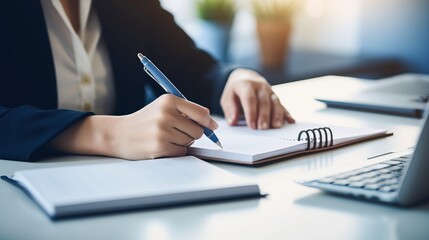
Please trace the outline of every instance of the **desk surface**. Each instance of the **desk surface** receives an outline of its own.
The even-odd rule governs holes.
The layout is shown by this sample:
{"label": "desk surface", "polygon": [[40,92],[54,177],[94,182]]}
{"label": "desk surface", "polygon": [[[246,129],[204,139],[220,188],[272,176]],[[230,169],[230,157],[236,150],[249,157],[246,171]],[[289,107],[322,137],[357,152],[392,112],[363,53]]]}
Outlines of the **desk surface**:
{"label": "desk surface", "polygon": [[259,62],[259,55],[251,52],[243,56],[233,57],[230,61],[237,64],[255,69],[263,73],[271,84],[277,84],[328,75],[337,75],[358,77],[372,79],[376,79],[388,77],[402,73],[406,71],[406,67],[397,59],[390,57],[349,56],[336,55],[326,53],[297,50],[291,49],[285,57],[286,61],[282,69],[264,69]]}
{"label": "desk surface", "polygon": [[[333,196],[296,184],[293,179],[319,169],[330,169],[337,170],[359,164],[372,163],[365,158],[388,152],[404,149],[414,145],[418,130],[418,119],[334,109],[326,109],[324,105],[313,100],[313,96],[321,91],[334,93],[339,92],[345,93],[365,88],[369,82],[351,79],[339,79],[327,77],[291,83],[276,86],[275,90],[293,115],[299,120],[338,124],[350,126],[386,128],[394,132],[393,136],[321,153],[290,159],[259,167],[250,167],[218,163],[216,165],[232,173],[256,180],[262,189],[270,195],[266,198],[193,205],[109,214],[56,221],[52,221],[22,192],[4,181],[0,181],[0,239],[158,239],[342,239],[427,239],[429,235],[429,203],[410,209],[400,208]],[[95,157],[66,157],[34,163],[27,163],[8,161],[0,161],[0,175],[12,174],[15,170],[64,165],[87,164],[96,164],[123,160]]]}

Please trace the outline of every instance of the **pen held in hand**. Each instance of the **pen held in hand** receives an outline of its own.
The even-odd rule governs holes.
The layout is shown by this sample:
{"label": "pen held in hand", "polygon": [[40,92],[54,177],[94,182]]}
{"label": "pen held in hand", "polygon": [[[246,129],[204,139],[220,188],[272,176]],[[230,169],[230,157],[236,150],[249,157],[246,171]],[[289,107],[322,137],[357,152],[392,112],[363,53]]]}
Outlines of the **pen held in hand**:
{"label": "pen held in hand", "polygon": [[[172,83],[146,56],[144,56],[140,53],[137,54],[137,55],[144,67],[144,71],[155,81],[168,93],[169,93],[186,100],[186,98]],[[205,127],[203,127],[204,133],[209,139],[215,143],[220,147],[223,148],[219,140],[215,134],[212,130]]]}

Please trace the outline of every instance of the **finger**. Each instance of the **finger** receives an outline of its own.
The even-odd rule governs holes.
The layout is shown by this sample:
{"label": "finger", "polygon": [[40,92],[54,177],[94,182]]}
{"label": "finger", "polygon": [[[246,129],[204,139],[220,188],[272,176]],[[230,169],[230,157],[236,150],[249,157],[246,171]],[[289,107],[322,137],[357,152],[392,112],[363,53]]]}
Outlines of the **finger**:
{"label": "finger", "polygon": [[203,134],[203,128],[195,122],[187,117],[188,116],[183,116],[182,114],[178,113],[174,118],[174,122],[173,124],[174,128],[186,134],[193,139],[200,139]]}
{"label": "finger", "polygon": [[[294,118],[291,115],[287,109],[282,105],[280,101],[279,102],[279,104],[282,106],[283,110],[284,119],[289,123],[291,123],[291,124],[296,122]],[[278,98],[276,99],[280,100]]]}
{"label": "finger", "polygon": [[221,106],[225,117],[229,125],[233,126],[237,125],[238,119],[239,121],[239,116],[241,112],[241,108],[239,98],[231,91],[226,92],[226,90],[221,98]]}
{"label": "finger", "polygon": [[272,92],[267,90],[266,88],[263,88],[259,90],[257,96],[258,94],[258,129],[267,129],[270,127],[271,109],[271,101],[270,97]]}
{"label": "finger", "polygon": [[176,133],[175,134],[174,140],[173,140],[170,142],[176,144],[180,146],[184,146],[186,147],[192,143],[193,143],[194,139],[193,137],[189,135],[185,132],[182,131],[178,129],[175,129]]}
{"label": "finger", "polygon": [[214,119],[210,116],[210,112],[209,109],[195,103],[182,99],[175,97],[177,98],[175,102],[176,108],[179,112],[184,114],[189,118],[196,122],[200,125],[204,127],[206,127],[212,130],[218,129],[218,125]]}
{"label": "finger", "polygon": [[195,141],[194,139],[192,140],[183,146],[187,147],[190,147]]}
{"label": "finger", "polygon": [[[271,99],[274,105],[275,104],[280,105],[282,109],[284,119],[289,123],[293,123],[297,122],[295,120],[288,111],[281,103],[279,98],[278,97],[274,92],[271,96]],[[282,126],[284,124],[283,122]]]}
{"label": "finger", "polygon": [[186,145],[194,141],[194,138],[185,132],[173,127],[172,129],[168,129],[167,132],[167,138],[164,138],[165,142],[167,142],[180,146],[184,147]]}
{"label": "finger", "polygon": [[273,93],[271,96],[272,105],[271,120],[271,126],[275,128],[281,128],[284,124],[285,119],[286,115],[286,110],[281,104],[277,96]]}
{"label": "finger", "polygon": [[151,158],[167,157],[178,156],[184,156],[187,152],[187,148],[181,145],[185,145],[188,138],[190,142],[191,138],[173,128],[167,128],[162,131],[162,135],[155,139],[154,140],[151,149],[152,153]]}
{"label": "finger", "polygon": [[246,85],[245,87],[239,88],[237,90],[237,94],[241,103],[244,113],[247,124],[250,128],[254,129],[258,128],[257,127],[256,121],[257,119],[258,99],[256,93],[254,89],[256,89],[251,85]]}
{"label": "finger", "polygon": [[288,123],[292,123],[291,124],[296,122],[295,120],[289,112],[285,109],[285,118]]}
{"label": "finger", "polygon": [[187,154],[188,148],[184,146],[179,145],[174,143],[170,143],[167,148],[169,149],[161,156],[159,157],[170,157],[183,156]]}

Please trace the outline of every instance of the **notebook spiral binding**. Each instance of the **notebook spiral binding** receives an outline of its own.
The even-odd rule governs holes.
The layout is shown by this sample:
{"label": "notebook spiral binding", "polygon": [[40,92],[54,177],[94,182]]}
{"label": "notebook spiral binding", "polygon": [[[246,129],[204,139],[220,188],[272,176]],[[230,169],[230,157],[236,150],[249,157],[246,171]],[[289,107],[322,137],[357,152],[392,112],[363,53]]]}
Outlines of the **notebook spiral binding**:
{"label": "notebook spiral binding", "polygon": [[[307,147],[306,150],[315,149],[324,147],[333,146],[333,135],[332,130],[328,127],[321,127],[319,128],[309,129],[300,131],[297,139],[301,141],[306,139],[307,143]],[[305,138],[300,138],[304,136],[305,133]],[[322,146],[323,144],[324,142],[324,146]]]}

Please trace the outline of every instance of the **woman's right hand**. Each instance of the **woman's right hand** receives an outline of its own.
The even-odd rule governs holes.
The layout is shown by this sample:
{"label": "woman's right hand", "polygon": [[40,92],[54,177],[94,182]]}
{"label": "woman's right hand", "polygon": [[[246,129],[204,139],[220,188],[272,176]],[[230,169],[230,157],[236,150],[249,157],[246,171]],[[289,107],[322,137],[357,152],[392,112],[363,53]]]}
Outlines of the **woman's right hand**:
{"label": "woman's right hand", "polygon": [[195,140],[203,136],[203,126],[213,130],[217,128],[217,124],[211,117],[208,109],[199,105],[177,97],[170,94],[164,94],[153,102],[142,109],[132,114],[121,117],[116,126],[112,138],[113,142],[112,146],[116,151],[115,155],[122,158],[133,159],[152,158],[172,156],[181,156],[187,154],[187,146]]}
{"label": "woman's right hand", "polygon": [[138,111],[129,115],[119,116],[92,116],[85,119],[80,123],[76,124],[67,130],[53,141],[52,145],[58,149],[71,153],[82,154],[90,154],[105,155],[134,160],[143,159],[151,159],[160,157],[181,156],[187,154],[187,146],[195,140],[200,138],[203,134],[203,129],[201,126],[214,130],[218,127],[217,123],[211,117],[208,109],[199,105],[166,93],[150,104]]}

